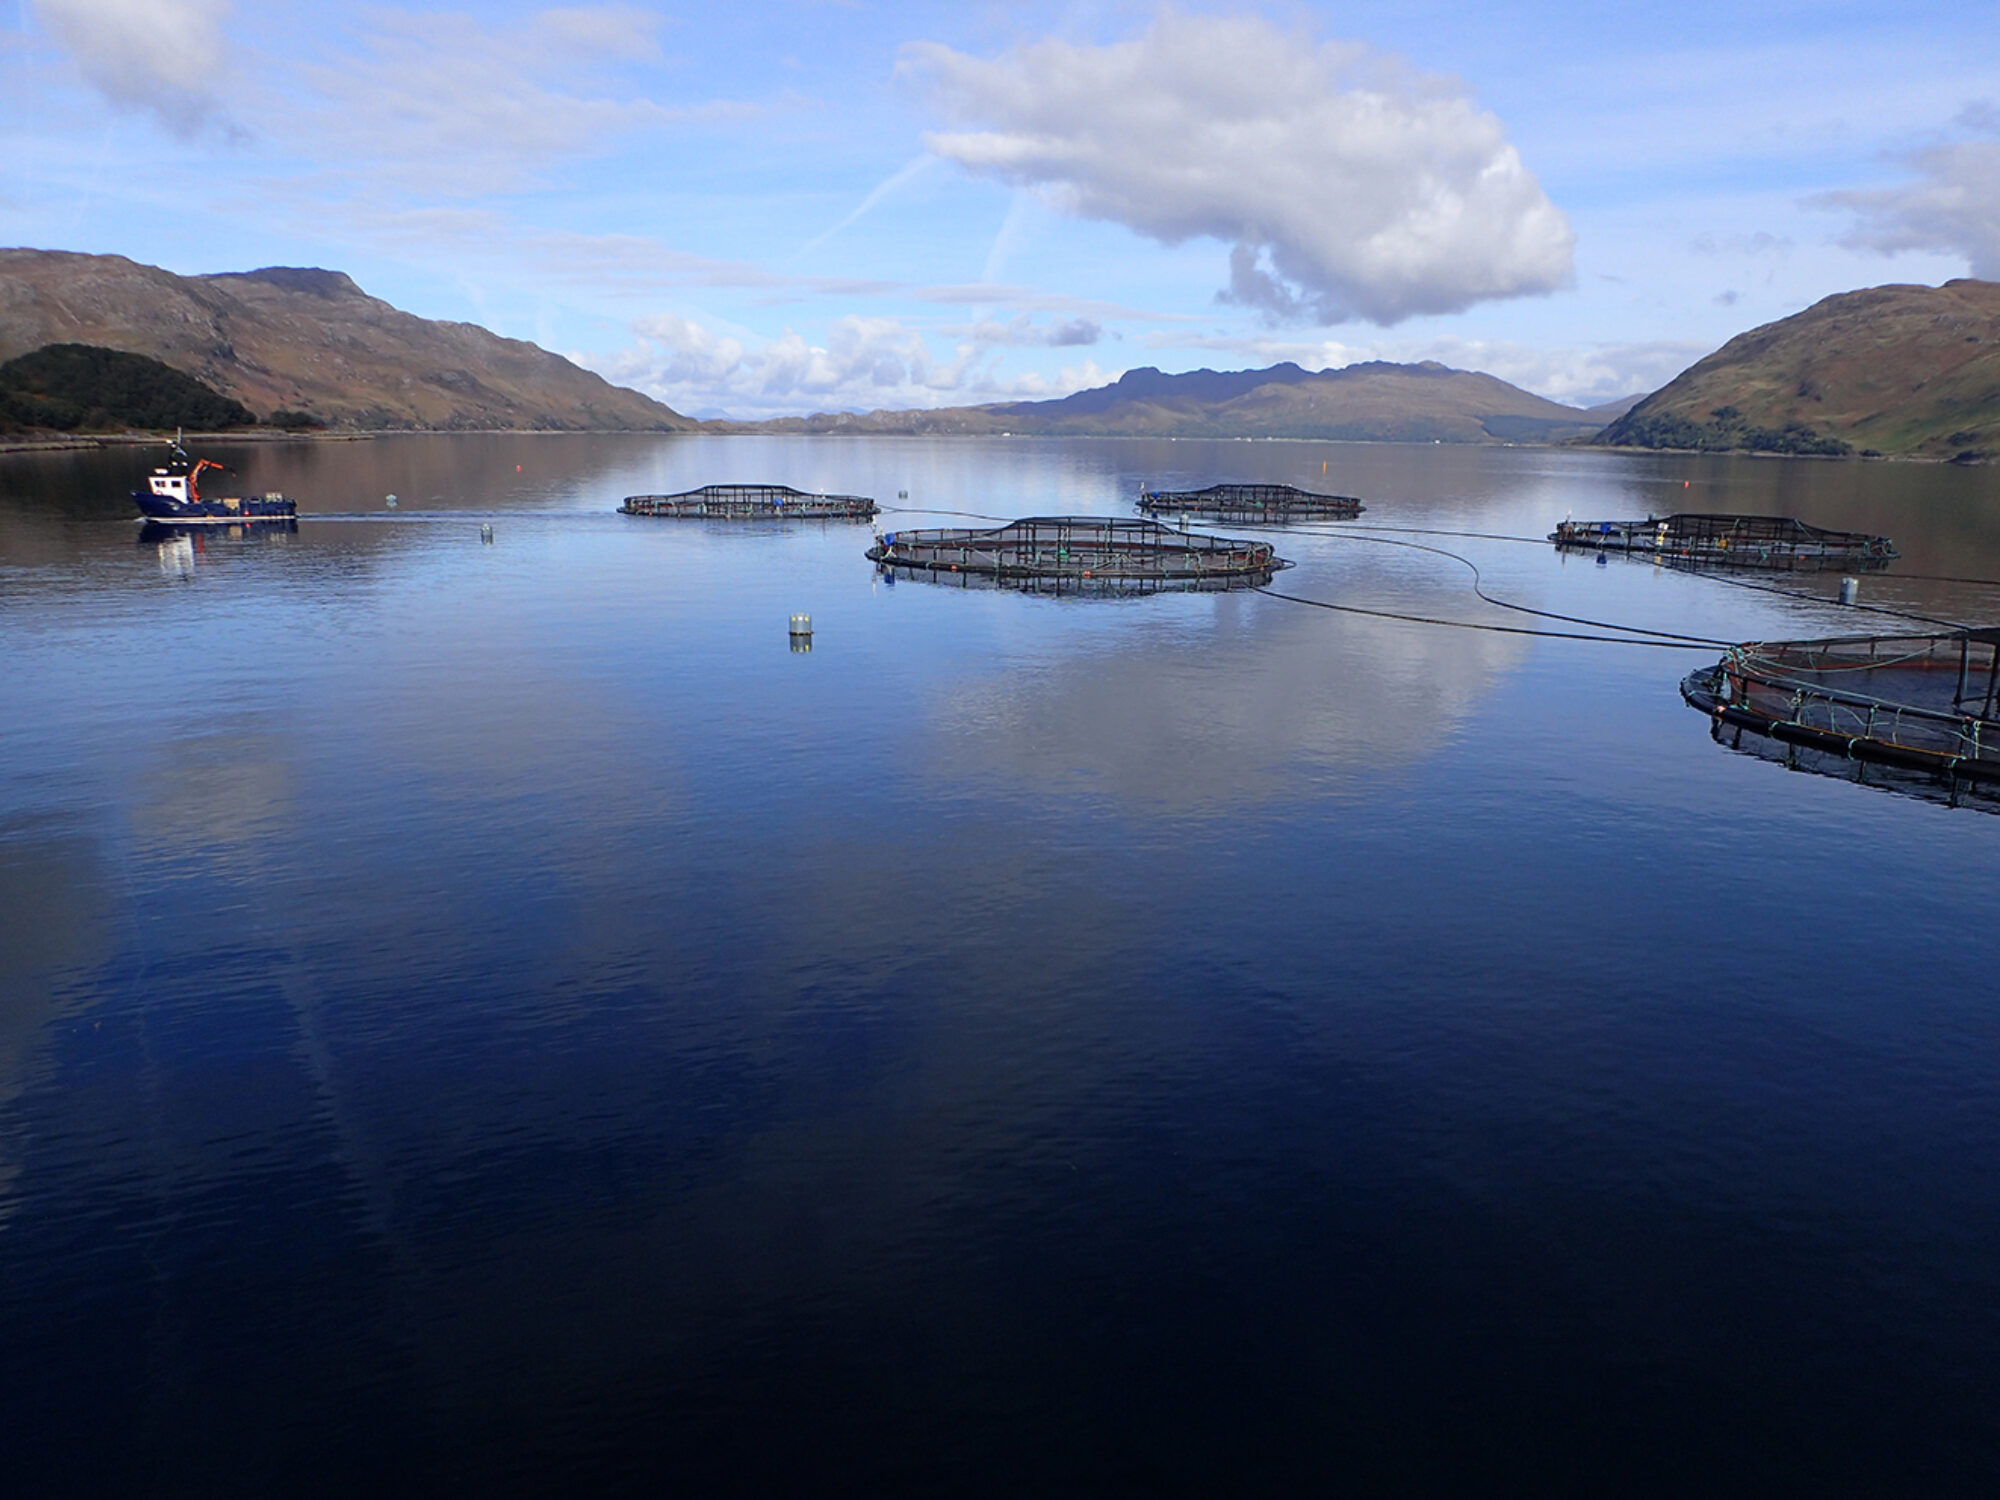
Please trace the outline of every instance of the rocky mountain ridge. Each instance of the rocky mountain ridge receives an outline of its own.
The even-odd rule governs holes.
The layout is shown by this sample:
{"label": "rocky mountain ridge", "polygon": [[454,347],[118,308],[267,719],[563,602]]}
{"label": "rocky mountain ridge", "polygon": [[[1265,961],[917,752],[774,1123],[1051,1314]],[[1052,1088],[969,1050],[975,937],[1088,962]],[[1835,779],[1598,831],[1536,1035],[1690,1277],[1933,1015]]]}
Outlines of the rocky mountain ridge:
{"label": "rocky mountain ridge", "polygon": [[1603,419],[1532,394],[1490,375],[1428,361],[1417,364],[1371,362],[1314,372],[1289,362],[1258,370],[1167,373],[1148,367],[1128,371],[1118,381],[1057,399],[926,410],[837,413],[728,425],[731,430],[805,433],[1070,435],[1083,436],[1267,437],[1463,443],[1548,442],[1587,437],[1601,428]]}
{"label": "rocky mountain ridge", "polygon": [[691,430],[701,425],[638,392],[623,389],[532,343],[500,337],[477,325],[423,319],[368,295],[343,273],[300,266],[186,277],[117,256],[0,248],[0,362],[51,344],[86,344],[147,356],[180,370],[267,418],[276,410],[308,413],[329,426],[379,430]]}

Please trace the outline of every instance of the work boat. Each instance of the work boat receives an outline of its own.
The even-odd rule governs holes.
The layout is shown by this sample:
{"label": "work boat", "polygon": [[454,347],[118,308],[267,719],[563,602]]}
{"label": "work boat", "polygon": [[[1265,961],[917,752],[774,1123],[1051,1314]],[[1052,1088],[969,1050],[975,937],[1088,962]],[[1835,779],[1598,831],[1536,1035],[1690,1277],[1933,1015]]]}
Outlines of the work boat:
{"label": "work boat", "polygon": [[133,498],[146,520],[176,526],[241,524],[247,522],[295,522],[296,503],[273,491],[261,497],[202,498],[197,487],[200,473],[208,469],[222,470],[222,466],[211,459],[191,460],[176,440],[169,465],[152,470],[146,491],[133,491]]}

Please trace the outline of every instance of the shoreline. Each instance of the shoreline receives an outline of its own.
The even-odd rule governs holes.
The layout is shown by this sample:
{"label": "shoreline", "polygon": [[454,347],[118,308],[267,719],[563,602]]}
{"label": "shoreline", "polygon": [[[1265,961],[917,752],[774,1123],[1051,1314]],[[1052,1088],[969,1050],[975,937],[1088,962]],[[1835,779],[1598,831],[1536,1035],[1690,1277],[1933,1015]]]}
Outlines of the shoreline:
{"label": "shoreline", "polygon": [[[184,433],[183,440],[211,443],[351,442],[414,437],[465,436],[588,436],[726,437],[987,439],[1010,438],[1152,441],[1279,442],[1396,446],[1440,446],[1434,441],[1251,434],[1238,436],[1114,433],[1031,433],[819,431],[770,432],[720,420],[695,429],[543,429],[495,428],[268,431],[251,429]],[[1667,449],[1561,441],[1544,443],[1517,442],[1445,443],[1441,446],[1476,448],[1529,448],[1659,456],[1776,459],[1814,462],[1909,463],[1965,467],[1991,466],[1995,459],[1965,460],[1917,454],[1836,455],[1781,453],[1752,450]],[[172,441],[165,433],[123,432],[42,438],[0,436],[0,456],[154,446]]]}

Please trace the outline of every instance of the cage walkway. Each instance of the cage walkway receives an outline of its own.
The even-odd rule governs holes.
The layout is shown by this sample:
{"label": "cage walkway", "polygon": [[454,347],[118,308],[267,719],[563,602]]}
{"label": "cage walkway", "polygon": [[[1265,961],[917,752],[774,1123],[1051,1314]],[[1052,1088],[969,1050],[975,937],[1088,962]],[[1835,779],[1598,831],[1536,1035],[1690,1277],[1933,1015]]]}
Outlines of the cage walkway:
{"label": "cage walkway", "polygon": [[880,534],[866,556],[886,569],[1014,584],[1140,591],[1164,588],[1252,587],[1267,582],[1278,569],[1289,566],[1268,543],[1180,532],[1150,520],[1118,517],[1068,516],[1023,518],[998,527],[902,530]]}
{"label": "cage walkway", "polygon": [[1870,636],[1733,646],[1717,665],[1686,677],[1681,688],[1684,700],[1716,721],[1790,744],[1933,773],[1951,780],[2000,782],[2000,626],[1921,636]]}

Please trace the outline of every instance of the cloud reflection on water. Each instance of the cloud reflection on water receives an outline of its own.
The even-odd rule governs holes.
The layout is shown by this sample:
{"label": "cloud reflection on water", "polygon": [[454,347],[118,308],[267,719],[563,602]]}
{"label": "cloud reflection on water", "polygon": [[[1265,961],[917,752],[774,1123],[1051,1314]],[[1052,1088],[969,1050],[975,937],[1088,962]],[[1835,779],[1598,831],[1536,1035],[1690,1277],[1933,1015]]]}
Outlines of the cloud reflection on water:
{"label": "cloud reflection on water", "polygon": [[1189,647],[1141,629],[1128,645],[1036,663],[1030,671],[1002,668],[975,681],[944,685],[933,700],[932,768],[945,777],[1002,778],[1042,788],[1100,791],[1127,805],[1162,810],[1217,809],[1297,795],[1302,786],[1348,783],[1419,760],[1450,738],[1498,676],[1522,660],[1529,646],[1519,637],[1334,615],[1273,601],[1231,599],[1218,604],[1215,636]]}

